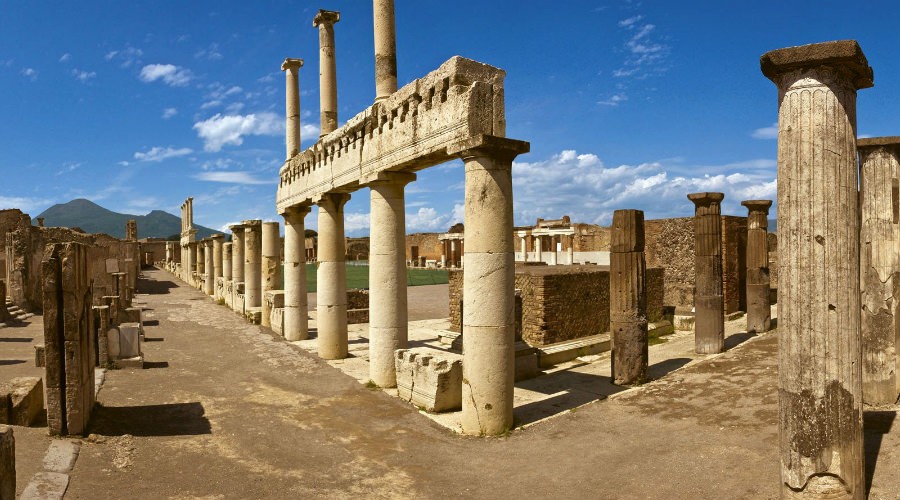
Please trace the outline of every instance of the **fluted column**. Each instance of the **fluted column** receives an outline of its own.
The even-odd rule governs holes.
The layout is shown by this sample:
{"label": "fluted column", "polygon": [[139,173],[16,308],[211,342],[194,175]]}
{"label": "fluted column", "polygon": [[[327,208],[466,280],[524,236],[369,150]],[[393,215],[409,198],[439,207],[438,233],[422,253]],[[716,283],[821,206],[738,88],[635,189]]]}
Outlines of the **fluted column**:
{"label": "fluted column", "polygon": [[213,279],[222,278],[223,276],[223,251],[224,235],[220,234],[216,234],[211,237],[212,241],[213,275]]}
{"label": "fluted column", "polygon": [[688,198],[695,204],[694,233],[695,239],[695,290],[694,294],[695,314],[695,351],[702,354],[719,353],[724,350],[724,305],[723,296],[721,246],[721,201],[725,198],[723,193],[705,192],[689,194]]}
{"label": "fluted column", "polygon": [[221,267],[223,280],[227,282],[232,280],[233,274],[232,252],[233,244],[232,242],[223,242],[222,249],[222,263]]}
{"label": "fluted column", "polygon": [[243,312],[244,304],[239,302],[237,295],[239,283],[244,283],[245,247],[244,231],[245,226],[241,224],[229,225],[229,228],[232,232],[232,279],[233,283],[232,290],[233,297],[231,303],[232,309],[239,312]]}
{"label": "fluted column", "polygon": [[318,351],[320,357],[327,359],[344,359],[348,352],[346,272],[345,263],[344,204],[350,199],[350,195],[345,193],[324,193],[318,201],[318,238],[317,309]]}
{"label": "fluted column", "polygon": [[337,94],[335,48],[334,24],[340,21],[340,13],[335,11],[319,10],[313,21],[313,26],[318,26],[320,51],[320,83],[319,87],[320,101],[320,137],[325,135],[337,129],[338,118],[337,109]]}
{"label": "fluted column", "polygon": [[261,279],[262,293],[262,310],[261,325],[267,327],[271,327],[271,321],[270,317],[271,311],[268,303],[264,298],[265,292],[275,290],[282,290],[281,253],[281,249],[280,226],[278,222],[266,222],[262,224],[262,261],[261,266],[262,274]]}
{"label": "fluted column", "polygon": [[748,200],[741,203],[748,208],[748,230],[746,256],[746,282],[747,304],[746,323],[748,332],[767,332],[771,327],[770,281],[769,274],[768,247],[768,238],[767,234],[769,209],[772,204],[772,200]]}
{"label": "fluted column", "polygon": [[623,385],[641,382],[646,378],[648,363],[648,323],[646,309],[645,265],[644,248],[644,213],[639,210],[616,210],[613,216],[610,261],[610,330],[612,334],[612,377],[615,384]]}
{"label": "fluted column", "polygon": [[245,311],[250,308],[260,308],[262,303],[261,282],[261,252],[262,238],[261,231],[262,221],[258,220],[246,220],[242,222],[244,229],[244,289]]}
{"label": "fluted column", "polygon": [[849,40],[780,49],[761,56],[761,71],[779,87],[778,156],[779,295],[778,299],[779,413],[782,498],[864,498],[866,492],[862,424],[862,370],[860,337],[858,176],[856,142],[856,90],[872,86],[872,71],[856,41]]}
{"label": "fluted column", "polygon": [[370,379],[380,387],[396,387],[396,378],[394,350],[407,348],[408,333],[407,288],[405,258],[405,210],[404,187],[415,179],[415,174],[394,172],[383,172],[364,179],[371,189],[369,279],[369,367]]}
{"label": "fluted column", "polygon": [[396,51],[396,34],[394,8],[394,0],[373,0],[375,56],[376,101],[383,100],[395,92],[398,87]]}
{"label": "fluted column", "polygon": [[301,145],[301,137],[299,81],[299,70],[303,65],[303,60],[295,58],[286,58],[280,68],[285,72],[286,82],[286,158],[289,159],[298,153]]}
{"label": "fluted column", "polygon": [[308,339],[308,309],[306,275],[305,216],[311,211],[309,206],[300,205],[289,208],[284,214],[285,226],[284,252],[285,256],[284,271],[284,334],[287,341],[304,340]]}

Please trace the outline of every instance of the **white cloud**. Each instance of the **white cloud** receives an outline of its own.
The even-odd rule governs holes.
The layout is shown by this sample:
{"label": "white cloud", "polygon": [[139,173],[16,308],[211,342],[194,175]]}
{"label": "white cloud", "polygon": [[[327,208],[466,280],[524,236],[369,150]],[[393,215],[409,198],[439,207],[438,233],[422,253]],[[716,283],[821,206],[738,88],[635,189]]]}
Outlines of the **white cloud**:
{"label": "white cloud", "polygon": [[204,140],[204,150],[211,152],[219,152],[225,144],[238,146],[242,144],[244,136],[253,135],[263,135],[276,136],[284,133],[285,124],[283,118],[271,112],[262,112],[264,113],[241,115],[227,115],[217,114],[206,120],[195,123],[193,127],[197,132],[199,137]]}
{"label": "white cloud", "polygon": [[778,133],[778,126],[777,122],[770,126],[756,129],[752,132],[751,137],[758,139],[777,139]]}
{"label": "white cloud", "polygon": [[76,79],[82,82],[86,82],[96,77],[96,72],[82,71],[83,70],[73,69],[72,74]]}
{"label": "white cloud", "polygon": [[173,107],[169,107],[171,108],[165,108],[163,112],[162,117],[164,119],[169,119],[177,115],[178,113],[177,109]]}
{"label": "white cloud", "polygon": [[170,147],[161,147],[157,146],[152,148],[146,152],[134,152],[134,160],[145,162],[159,162],[168,159],[187,155],[193,152],[190,148],[181,148],[177,149]]}
{"label": "white cloud", "polygon": [[20,72],[21,75],[31,80],[32,81],[36,81],[38,78],[39,72],[32,68],[23,68]]}
{"label": "white cloud", "polygon": [[653,74],[666,72],[665,61],[671,51],[671,47],[656,40],[653,34],[656,28],[655,24],[642,23],[643,16],[637,15],[621,21],[617,24],[631,34],[624,44],[624,49],[628,55],[620,68],[613,71],[613,75],[618,78],[630,77],[636,79],[643,79]]}
{"label": "white cloud", "polygon": [[276,180],[265,180],[254,177],[251,173],[244,172],[209,171],[211,172],[201,172],[195,175],[194,178],[202,181],[242,184],[265,185],[263,184],[276,185]]}
{"label": "white cloud", "polygon": [[219,45],[216,43],[211,43],[207,49],[201,49],[195,53],[194,57],[199,59],[204,58],[210,60],[220,60],[224,57],[219,51]]}
{"label": "white cloud", "polygon": [[309,139],[318,139],[320,133],[320,129],[318,126],[310,124],[301,124],[301,139],[305,141]]}
{"label": "white cloud", "polygon": [[58,60],[58,62],[62,63],[70,60],[71,58],[71,54],[68,53],[64,53]]}
{"label": "white cloud", "polygon": [[643,15],[638,15],[619,21],[618,24],[621,27],[629,27],[633,25],[643,19]]}
{"label": "white cloud", "polygon": [[49,200],[40,198],[7,196],[0,195],[0,210],[17,208],[26,213],[30,212],[41,211],[53,202]]}
{"label": "white cloud", "polygon": [[188,69],[170,64],[151,64],[143,67],[138,78],[147,83],[161,80],[168,85],[172,86],[181,87],[186,86],[193,78],[192,73]]}
{"label": "white cloud", "polygon": [[136,64],[140,64],[140,59],[144,52],[140,49],[128,46],[121,50],[114,50],[106,53],[104,57],[107,61],[118,60],[120,63],[121,67],[126,68]]}
{"label": "white cloud", "polygon": [[85,163],[81,162],[66,162],[62,164],[61,169],[54,175],[58,176],[66,174],[71,172],[77,169]]}
{"label": "white cloud", "polygon": [[614,107],[625,101],[628,99],[627,95],[623,92],[619,92],[606,99],[601,100],[597,102],[597,104]]}

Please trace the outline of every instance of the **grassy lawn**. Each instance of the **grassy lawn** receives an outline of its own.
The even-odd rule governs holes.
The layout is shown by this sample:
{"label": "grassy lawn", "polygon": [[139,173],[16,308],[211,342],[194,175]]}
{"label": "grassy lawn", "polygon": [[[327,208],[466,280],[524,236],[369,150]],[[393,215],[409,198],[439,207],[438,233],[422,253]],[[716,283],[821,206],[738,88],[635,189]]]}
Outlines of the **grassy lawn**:
{"label": "grassy lawn", "polygon": [[[448,274],[446,270],[432,269],[414,269],[408,268],[406,272],[407,276],[407,285],[411,286],[441,284],[448,284]],[[346,265],[347,288],[369,288],[368,278],[369,272],[369,265]],[[307,282],[307,288],[309,292],[316,292],[316,264],[307,264],[306,272]]]}

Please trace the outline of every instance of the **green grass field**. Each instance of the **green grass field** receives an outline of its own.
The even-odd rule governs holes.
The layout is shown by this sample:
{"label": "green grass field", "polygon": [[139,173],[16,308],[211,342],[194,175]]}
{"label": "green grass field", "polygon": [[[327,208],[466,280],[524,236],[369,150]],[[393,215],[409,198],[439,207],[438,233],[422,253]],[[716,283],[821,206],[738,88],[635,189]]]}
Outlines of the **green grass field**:
{"label": "green grass field", "polygon": [[[446,270],[436,269],[417,269],[407,268],[407,286],[413,286],[439,284],[448,284],[448,274]],[[346,280],[348,289],[355,288],[369,288],[368,275],[369,277],[369,265],[346,265]],[[306,272],[307,282],[307,288],[309,292],[316,292],[316,264],[307,264]]]}

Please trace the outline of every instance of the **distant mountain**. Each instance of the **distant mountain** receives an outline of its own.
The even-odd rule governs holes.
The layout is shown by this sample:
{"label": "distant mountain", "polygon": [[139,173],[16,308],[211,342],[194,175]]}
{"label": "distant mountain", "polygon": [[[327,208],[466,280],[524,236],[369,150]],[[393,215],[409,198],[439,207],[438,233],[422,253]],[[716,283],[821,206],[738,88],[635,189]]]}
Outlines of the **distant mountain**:
{"label": "distant mountain", "polygon": [[[104,233],[119,238],[125,238],[125,227],[128,220],[133,219],[137,221],[139,238],[153,237],[164,238],[181,233],[181,218],[160,210],[154,210],[146,215],[135,215],[118,213],[111,211],[85,199],[76,199],[67,203],[54,205],[37,216],[45,219],[44,226],[53,227],[78,227],[89,233]],[[218,232],[206,227],[196,226],[198,239],[207,237]],[[32,220],[33,224],[37,224],[36,220]]]}

